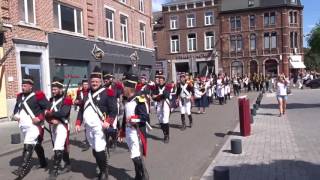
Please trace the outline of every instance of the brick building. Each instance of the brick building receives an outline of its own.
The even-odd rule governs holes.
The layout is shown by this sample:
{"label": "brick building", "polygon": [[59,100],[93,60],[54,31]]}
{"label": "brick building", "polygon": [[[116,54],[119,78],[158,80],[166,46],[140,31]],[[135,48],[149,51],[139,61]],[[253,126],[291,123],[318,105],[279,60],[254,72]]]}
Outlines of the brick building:
{"label": "brick building", "polygon": [[[161,12],[154,13],[154,40],[157,53],[157,67],[165,71],[172,72],[172,79],[175,80],[175,73],[181,71],[186,71],[201,72],[204,66],[209,65],[216,74],[223,71],[229,75],[239,74],[239,75],[259,73],[274,75],[284,72],[287,76],[291,73],[296,73],[298,69],[305,68],[303,61],[303,7],[300,0],[230,0],[213,1],[190,0],[173,0],[166,4],[163,4]],[[206,48],[207,32],[213,32],[213,48],[209,50]],[[189,34],[194,34],[193,39],[196,45],[194,51],[189,51],[190,41]],[[213,23],[207,26],[205,21],[209,19],[206,15],[207,12],[213,12]],[[195,26],[190,28],[187,24],[193,21],[195,22]]]}
{"label": "brick building", "polygon": [[169,75],[169,79],[176,80],[176,74],[180,72],[193,72],[194,74],[198,74],[204,71],[209,67],[209,71],[214,72],[218,71],[218,66],[217,53],[219,50],[219,20],[217,19],[219,7],[217,1],[209,0],[174,0],[168,3],[163,4],[161,13],[154,13],[154,38],[157,57],[156,67],[165,71]]}
{"label": "brick building", "polygon": [[[58,0],[54,1],[40,0],[2,0],[0,3],[1,9],[0,13],[1,21],[1,36],[4,42],[0,45],[3,46],[4,62],[1,67],[5,69],[3,72],[5,78],[1,78],[6,90],[6,101],[1,101],[1,107],[8,106],[8,112],[11,114],[16,95],[21,89],[21,78],[24,73],[34,75],[36,83],[36,88],[42,90],[48,95],[50,95],[50,81],[52,77],[56,75],[67,78],[71,77],[71,87],[75,88],[84,75],[88,75],[91,69],[96,65],[101,65],[102,69],[106,71],[112,72],[118,75],[129,70],[131,65],[130,56],[134,54],[138,56],[139,72],[149,74],[154,63],[154,51],[153,47],[151,26],[152,8],[151,0]],[[97,59],[91,54],[95,46],[105,52],[102,59]]]}
{"label": "brick building", "polygon": [[303,7],[300,0],[222,0],[221,9],[219,17],[221,22],[221,59],[223,69],[226,73],[231,75],[238,74],[242,75],[245,74],[262,73],[265,75],[276,75],[279,73],[284,73],[287,75],[294,73],[300,68],[305,68],[302,60],[303,54]]}

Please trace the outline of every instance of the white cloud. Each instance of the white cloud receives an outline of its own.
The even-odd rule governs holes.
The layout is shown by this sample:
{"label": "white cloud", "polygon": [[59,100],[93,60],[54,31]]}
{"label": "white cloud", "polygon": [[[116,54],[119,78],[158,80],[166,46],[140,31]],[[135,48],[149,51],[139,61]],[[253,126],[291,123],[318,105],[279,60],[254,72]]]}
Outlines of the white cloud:
{"label": "white cloud", "polygon": [[306,26],[311,29],[312,29],[317,25],[313,24],[311,25]]}

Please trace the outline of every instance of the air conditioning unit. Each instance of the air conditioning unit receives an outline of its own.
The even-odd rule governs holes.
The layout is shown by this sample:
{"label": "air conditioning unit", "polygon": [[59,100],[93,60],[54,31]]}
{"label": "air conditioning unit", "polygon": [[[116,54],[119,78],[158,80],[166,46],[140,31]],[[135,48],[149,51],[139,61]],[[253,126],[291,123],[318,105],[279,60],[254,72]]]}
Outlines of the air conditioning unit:
{"label": "air conditioning unit", "polygon": [[293,51],[294,54],[297,54],[298,52],[298,48],[294,48]]}

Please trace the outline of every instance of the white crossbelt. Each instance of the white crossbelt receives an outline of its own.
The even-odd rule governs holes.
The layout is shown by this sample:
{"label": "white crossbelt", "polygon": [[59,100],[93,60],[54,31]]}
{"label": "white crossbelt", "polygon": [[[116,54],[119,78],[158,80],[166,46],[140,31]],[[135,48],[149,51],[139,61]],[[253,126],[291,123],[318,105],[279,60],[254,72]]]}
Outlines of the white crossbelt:
{"label": "white crossbelt", "polygon": [[189,91],[187,91],[188,84],[183,84],[185,85],[181,86],[182,92],[188,97],[190,97],[190,95]]}
{"label": "white crossbelt", "polygon": [[95,112],[97,112],[100,118],[104,117],[103,116],[103,114],[99,108],[94,104],[93,99],[94,98],[103,91],[106,89],[104,88],[102,88],[96,92],[92,95],[90,94],[92,93],[88,93],[88,99],[85,104],[84,106],[84,110],[87,106],[91,105]]}
{"label": "white crossbelt", "polygon": [[23,99],[23,104],[27,112],[31,118],[35,118],[35,116],[33,112],[30,108],[28,104],[27,103],[28,100],[36,94],[33,92],[30,94],[24,99],[24,95],[23,97],[24,101]]}
{"label": "white crossbelt", "polygon": [[63,99],[63,97],[62,97],[56,101],[54,99],[52,106],[51,105],[50,111],[54,110],[56,113],[58,111],[57,106]]}

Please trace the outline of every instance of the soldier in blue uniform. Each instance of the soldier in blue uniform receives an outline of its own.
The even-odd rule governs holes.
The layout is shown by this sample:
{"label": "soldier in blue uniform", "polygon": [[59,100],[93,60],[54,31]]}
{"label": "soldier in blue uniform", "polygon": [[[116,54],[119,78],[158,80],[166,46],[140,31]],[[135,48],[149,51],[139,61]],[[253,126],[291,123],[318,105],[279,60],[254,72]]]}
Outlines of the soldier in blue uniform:
{"label": "soldier in blue uniform", "polygon": [[86,135],[91,148],[92,148],[92,152],[100,171],[97,179],[102,180],[108,179],[108,174],[107,159],[105,151],[106,146],[105,131],[113,122],[117,114],[116,101],[115,97],[103,86],[102,81],[102,74],[100,68],[96,66],[90,76],[90,90],[87,97],[85,97],[83,106],[81,106],[78,115],[76,122],[76,130],[78,133],[83,122],[86,129]]}
{"label": "soldier in blue uniform", "polygon": [[[128,74],[124,80],[124,95],[126,100],[124,103],[124,116],[122,125],[121,134],[120,132],[121,137],[126,137],[126,141],[128,145],[131,154],[131,158],[134,164],[136,176],[135,174],[135,180],[148,180],[149,176],[144,164],[142,154],[146,157],[147,149],[147,145],[146,126],[149,119],[149,113],[147,109],[146,101],[146,97],[142,95],[137,95],[135,88],[138,82],[138,77],[134,74]],[[140,141],[142,145],[141,149]]]}
{"label": "soldier in blue uniform", "polygon": [[48,179],[52,180],[56,179],[59,173],[59,169],[61,169],[61,164],[62,158],[65,163],[64,170],[63,172],[68,172],[71,170],[69,154],[69,135],[70,131],[69,126],[69,118],[72,105],[72,99],[64,94],[63,89],[63,85],[64,79],[58,77],[54,77],[51,86],[52,98],[50,98],[50,106],[49,110],[45,114],[47,122],[49,123],[53,145],[54,155],[54,164],[52,168]]}
{"label": "soldier in blue uniform", "polygon": [[16,106],[15,104],[13,120],[18,121],[21,132],[24,137],[24,145],[22,157],[22,162],[20,166],[17,170],[12,172],[19,177],[16,179],[21,179],[25,177],[29,172],[31,168],[31,159],[34,150],[39,158],[39,168],[46,168],[47,164],[43,148],[41,144],[43,139],[44,129],[43,122],[44,124],[44,114],[45,110],[49,107],[49,102],[42,91],[34,91],[33,86],[34,85],[33,76],[25,75],[22,80],[22,93],[17,94]]}

